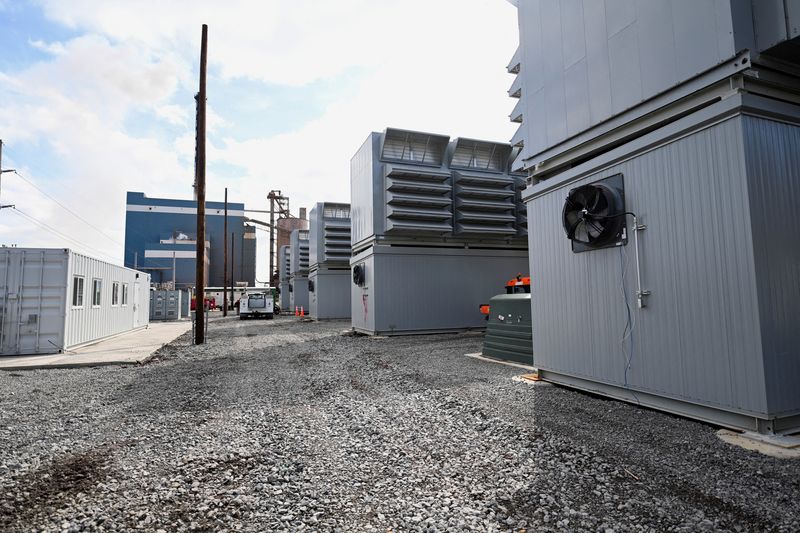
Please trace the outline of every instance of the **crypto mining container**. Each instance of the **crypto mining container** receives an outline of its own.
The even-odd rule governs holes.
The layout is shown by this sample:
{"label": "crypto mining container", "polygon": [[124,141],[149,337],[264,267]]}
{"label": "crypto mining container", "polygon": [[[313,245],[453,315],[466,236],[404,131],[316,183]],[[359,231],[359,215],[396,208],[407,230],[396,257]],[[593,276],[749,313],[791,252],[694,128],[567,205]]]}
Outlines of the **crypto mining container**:
{"label": "crypto mining container", "polygon": [[453,331],[485,327],[485,321],[477,310],[512,276],[527,270],[527,245],[520,224],[519,190],[524,184],[523,176],[508,171],[516,153],[509,144],[461,138],[450,141],[448,136],[390,128],[380,133],[371,133],[351,161],[351,291],[352,323],[355,330],[369,334],[405,334]]}
{"label": "crypto mining container", "polygon": [[350,204],[324,202],[315,204],[310,213],[309,240],[309,280],[308,284],[310,317],[318,320],[351,318],[350,294],[350,269],[349,264],[351,251],[350,212]]}

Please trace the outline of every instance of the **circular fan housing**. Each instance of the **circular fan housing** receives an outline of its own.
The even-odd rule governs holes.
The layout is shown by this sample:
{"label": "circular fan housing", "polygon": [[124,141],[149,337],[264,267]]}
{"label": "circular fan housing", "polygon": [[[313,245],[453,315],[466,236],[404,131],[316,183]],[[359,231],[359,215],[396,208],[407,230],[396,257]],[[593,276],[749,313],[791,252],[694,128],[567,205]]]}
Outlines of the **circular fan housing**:
{"label": "circular fan housing", "polygon": [[615,244],[620,241],[625,224],[624,209],[624,200],[618,189],[603,183],[595,183],[578,187],[570,191],[564,205],[562,216],[563,226],[568,238],[574,242],[590,248],[599,248]]}
{"label": "circular fan housing", "polygon": [[354,266],[352,272],[353,282],[358,286],[363,286],[365,282],[366,278],[365,265],[363,264],[359,264]]}

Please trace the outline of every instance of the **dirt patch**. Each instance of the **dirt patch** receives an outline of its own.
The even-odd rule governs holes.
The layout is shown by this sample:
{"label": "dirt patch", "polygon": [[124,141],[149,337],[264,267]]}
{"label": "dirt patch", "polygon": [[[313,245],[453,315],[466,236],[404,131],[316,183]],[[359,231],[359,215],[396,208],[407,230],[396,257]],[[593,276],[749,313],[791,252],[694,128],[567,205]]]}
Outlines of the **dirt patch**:
{"label": "dirt patch", "polygon": [[79,454],[62,458],[19,477],[13,485],[4,489],[4,493],[0,497],[0,530],[18,530],[26,523],[25,530],[43,513],[51,514],[54,510],[64,507],[78,494],[91,492],[108,477],[109,461],[113,452],[121,446],[116,444],[99,447]]}

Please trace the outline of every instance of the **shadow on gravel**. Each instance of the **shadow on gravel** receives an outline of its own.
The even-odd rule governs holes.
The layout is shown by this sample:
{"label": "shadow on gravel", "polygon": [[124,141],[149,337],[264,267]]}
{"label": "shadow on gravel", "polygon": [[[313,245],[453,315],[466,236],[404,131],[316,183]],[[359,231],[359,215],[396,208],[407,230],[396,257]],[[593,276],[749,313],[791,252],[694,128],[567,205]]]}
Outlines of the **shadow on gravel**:
{"label": "shadow on gravel", "polygon": [[115,444],[95,448],[85,452],[56,460],[18,478],[12,487],[5,488],[0,498],[0,527],[3,531],[16,530],[28,530],[37,517],[43,514],[51,515],[56,510],[68,504],[73,497],[81,493],[90,493],[102,482],[106,479],[110,468],[108,464],[112,454],[120,445]]}

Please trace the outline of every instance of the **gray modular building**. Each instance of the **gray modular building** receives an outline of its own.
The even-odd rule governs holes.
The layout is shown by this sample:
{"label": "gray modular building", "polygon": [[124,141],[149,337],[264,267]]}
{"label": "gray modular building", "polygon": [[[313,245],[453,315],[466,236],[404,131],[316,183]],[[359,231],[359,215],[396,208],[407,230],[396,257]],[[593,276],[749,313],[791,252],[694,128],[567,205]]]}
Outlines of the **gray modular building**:
{"label": "gray modular building", "polygon": [[287,313],[290,308],[290,250],[290,245],[284,245],[279,248],[278,262],[279,274],[279,287],[280,297],[279,301],[281,312]]}
{"label": "gray modular building", "polygon": [[17,355],[58,353],[109,337],[148,326],[148,295],[150,284],[149,274],[112,264],[65,249],[1,248],[0,253],[0,355]]}
{"label": "gray modular building", "polygon": [[526,222],[518,194],[525,178],[508,170],[517,152],[508,144],[460,138],[451,141],[448,136],[389,128],[381,133],[372,133],[351,160],[351,220],[352,224],[351,293],[352,321],[355,330],[370,334],[401,334],[459,330],[486,327],[478,306],[504,290],[506,279],[527,270]]}
{"label": "gray modular building", "polygon": [[309,302],[310,316],[315,319],[339,319],[350,318],[351,314],[350,262],[351,252],[350,204],[324,202],[315,204],[310,213],[309,242]]}
{"label": "gray modular building", "polygon": [[517,76],[510,94],[520,99],[511,119],[523,122],[513,142],[524,147],[513,168],[526,169],[530,183],[523,195],[528,211],[534,361],[544,379],[727,426],[764,432],[788,432],[800,429],[800,240],[797,228],[785,215],[800,210],[800,5],[789,1],[540,1],[518,2],[521,44],[508,69]]}
{"label": "gray modular building", "polygon": [[289,253],[289,272],[290,276],[289,283],[290,305],[289,309],[292,313],[296,309],[302,308],[305,313],[308,313],[309,307],[308,277],[309,269],[309,255],[308,230],[298,229],[292,231],[290,238]]}

